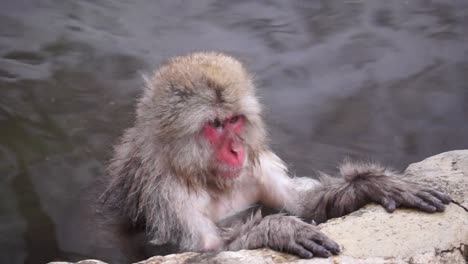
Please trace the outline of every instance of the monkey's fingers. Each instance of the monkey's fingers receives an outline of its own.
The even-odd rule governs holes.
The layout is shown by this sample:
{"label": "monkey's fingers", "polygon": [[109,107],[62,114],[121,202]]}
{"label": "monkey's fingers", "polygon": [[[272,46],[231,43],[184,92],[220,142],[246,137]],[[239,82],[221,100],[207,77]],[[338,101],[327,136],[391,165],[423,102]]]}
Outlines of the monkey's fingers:
{"label": "monkey's fingers", "polygon": [[423,191],[417,193],[417,196],[421,198],[428,203],[434,206],[438,212],[442,212],[445,210],[445,206],[444,203],[435,196],[427,192]]}
{"label": "monkey's fingers", "polygon": [[401,195],[400,199],[401,205],[410,208],[416,208],[423,211],[430,213],[432,213],[436,211],[436,207],[428,203],[414,194],[413,193],[403,192]]}
{"label": "monkey's fingers", "polygon": [[432,189],[426,189],[423,191],[425,191],[431,194],[436,197],[445,204],[447,204],[451,202],[452,200],[452,198],[448,195],[442,192],[437,191]]}
{"label": "monkey's fingers", "polygon": [[315,255],[303,246],[296,243],[291,243],[293,244],[288,245],[286,249],[285,248],[285,252],[299,256],[301,258],[303,258],[308,259],[313,257]]}
{"label": "monkey's fingers", "polygon": [[[329,238],[324,234],[318,231],[314,231],[314,232],[307,235],[303,241],[309,241],[313,242],[328,251],[335,255],[339,253],[340,252],[340,248],[338,244]],[[305,245],[312,245],[308,242],[304,242],[302,242],[307,244]],[[314,252],[317,256],[318,254]]]}
{"label": "monkey's fingers", "polygon": [[302,246],[314,254],[314,255],[322,257],[328,257],[332,256],[332,252],[331,252],[323,246],[313,241],[314,240],[303,239],[300,243]]}
{"label": "monkey's fingers", "polygon": [[397,204],[395,200],[389,197],[382,196],[380,200],[380,204],[385,208],[387,212],[392,213],[397,208]]}

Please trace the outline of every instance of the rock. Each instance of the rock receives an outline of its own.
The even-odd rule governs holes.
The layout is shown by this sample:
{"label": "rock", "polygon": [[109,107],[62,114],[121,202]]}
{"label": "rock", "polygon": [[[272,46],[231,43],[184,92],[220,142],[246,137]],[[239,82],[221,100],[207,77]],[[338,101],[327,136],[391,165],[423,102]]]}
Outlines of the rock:
{"label": "rock", "polygon": [[409,165],[405,173],[406,175],[414,181],[429,185],[444,191],[451,195],[455,202],[466,209],[468,209],[468,150],[460,150],[447,152],[434,156],[428,158],[420,162]]}
{"label": "rock", "polygon": [[[440,154],[410,165],[405,172],[407,179],[434,187],[449,193],[455,202],[448,205],[444,213],[429,214],[407,209],[398,209],[391,215],[378,205],[368,205],[361,209],[344,217],[333,219],[319,226],[323,232],[339,243],[342,249],[342,254],[327,259],[319,258],[307,260],[299,259],[294,256],[266,249],[252,250],[244,250],[236,252],[223,252],[216,254],[203,254],[191,252],[165,256],[155,256],[138,264],[204,263],[307,263],[314,264],[359,263],[363,264],[390,263],[466,263],[468,256],[468,150],[460,150]],[[77,262],[81,264],[102,262]]]}
{"label": "rock", "polygon": [[[107,263],[98,260],[94,260],[90,259],[91,260],[85,260],[74,263],[76,264],[105,264]],[[47,264],[70,264],[69,262],[55,261],[54,262],[50,262]]]}

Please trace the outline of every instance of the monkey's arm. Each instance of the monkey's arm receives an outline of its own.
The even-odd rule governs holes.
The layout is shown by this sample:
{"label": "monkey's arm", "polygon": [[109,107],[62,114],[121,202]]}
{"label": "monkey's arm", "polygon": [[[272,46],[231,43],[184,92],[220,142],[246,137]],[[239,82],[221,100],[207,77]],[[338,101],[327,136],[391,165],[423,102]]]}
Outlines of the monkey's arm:
{"label": "monkey's arm", "polygon": [[221,232],[224,242],[223,250],[229,250],[252,249],[267,247],[277,250],[297,255],[303,258],[310,258],[314,256],[328,257],[334,254],[338,254],[340,250],[338,245],[318,230],[316,226],[304,222],[296,217],[279,214],[270,215],[262,218],[260,211],[250,217],[247,221],[243,221],[227,228],[223,228]]}
{"label": "monkey's arm", "polygon": [[[447,194],[407,181],[394,171],[373,163],[356,163],[346,162],[340,166],[341,178],[333,178],[323,174],[320,182],[303,178],[290,178],[285,175],[285,170],[279,166],[267,168],[264,172],[268,173],[267,177],[274,177],[285,182],[281,185],[268,185],[265,194],[272,193],[279,193],[282,200],[274,200],[277,207],[281,207],[292,214],[303,217],[307,220],[313,220],[317,223],[321,223],[331,218],[342,216],[357,210],[368,203],[373,202],[381,204],[387,211],[392,212],[398,207],[414,208],[428,212],[443,211],[451,199]],[[272,199],[267,197],[266,201],[271,202]]]}
{"label": "monkey's arm", "polygon": [[405,180],[402,176],[391,170],[376,164],[371,163],[367,164],[346,162],[340,166],[341,179],[332,178],[324,174],[322,176],[322,183],[320,187],[305,192],[302,201],[302,210],[301,215],[320,223],[325,221],[330,218],[339,217],[354,211],[371,202],[381,204],[388,212],[392,212],[398,207],[414,208],[431,213],[444,211],[445,207],[451,200],[449,196],[434,189]]}

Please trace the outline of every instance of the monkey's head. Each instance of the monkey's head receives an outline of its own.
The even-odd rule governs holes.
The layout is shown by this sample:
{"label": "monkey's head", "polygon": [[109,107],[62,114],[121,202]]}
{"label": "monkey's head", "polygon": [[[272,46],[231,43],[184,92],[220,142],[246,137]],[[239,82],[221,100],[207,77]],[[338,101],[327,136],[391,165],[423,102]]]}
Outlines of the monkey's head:
{"label": "monkey's head", "polygon": [[147,83],[147,88],[137,107],[137,125],[145,127],[147,131],[145,135],[150,136],[156,147],[160,149],[161,155],[165,157],[165,161],[177,176],[181,176],[188,180],[201,180],[229,181],[243,174],[257,158],[259,151],[264,148],[265,140],[265,132],[261,116],[261,107],[255,96],[255,91],[252,79],[240,62],[229,56],[219,53],[194,53],[189,55],[174,58],[162,66]]}

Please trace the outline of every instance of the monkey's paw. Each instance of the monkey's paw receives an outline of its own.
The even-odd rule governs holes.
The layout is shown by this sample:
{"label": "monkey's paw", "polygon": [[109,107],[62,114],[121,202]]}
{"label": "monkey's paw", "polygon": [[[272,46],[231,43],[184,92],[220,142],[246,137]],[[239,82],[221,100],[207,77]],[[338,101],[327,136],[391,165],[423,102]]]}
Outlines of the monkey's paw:
{"label": "monkey's paw", "polygon": [[429,213],[438,212],[443,212],[445,209],[445,204],[448,204],[451,200],[450,196],[442,192],[426,187],[392,177],[382,177],[380,182],[376,185],[377,189],[369,190],[369,195],[372,201],[380,204],[389,212],[393,212],[396,208],[400,207],[415,208]]}
{"label": "monkey's paw", "polygon": [[302,258],[312,258],[313,256],[326,257],[340,253],[339,245],[333,241],[324,234],[318,230],[316,226],[306,223],[295,217],[282,215],[273,215],[265,217],[264,224],[268,225],[267,242],[267,246],[273,249],[296,255]]}

